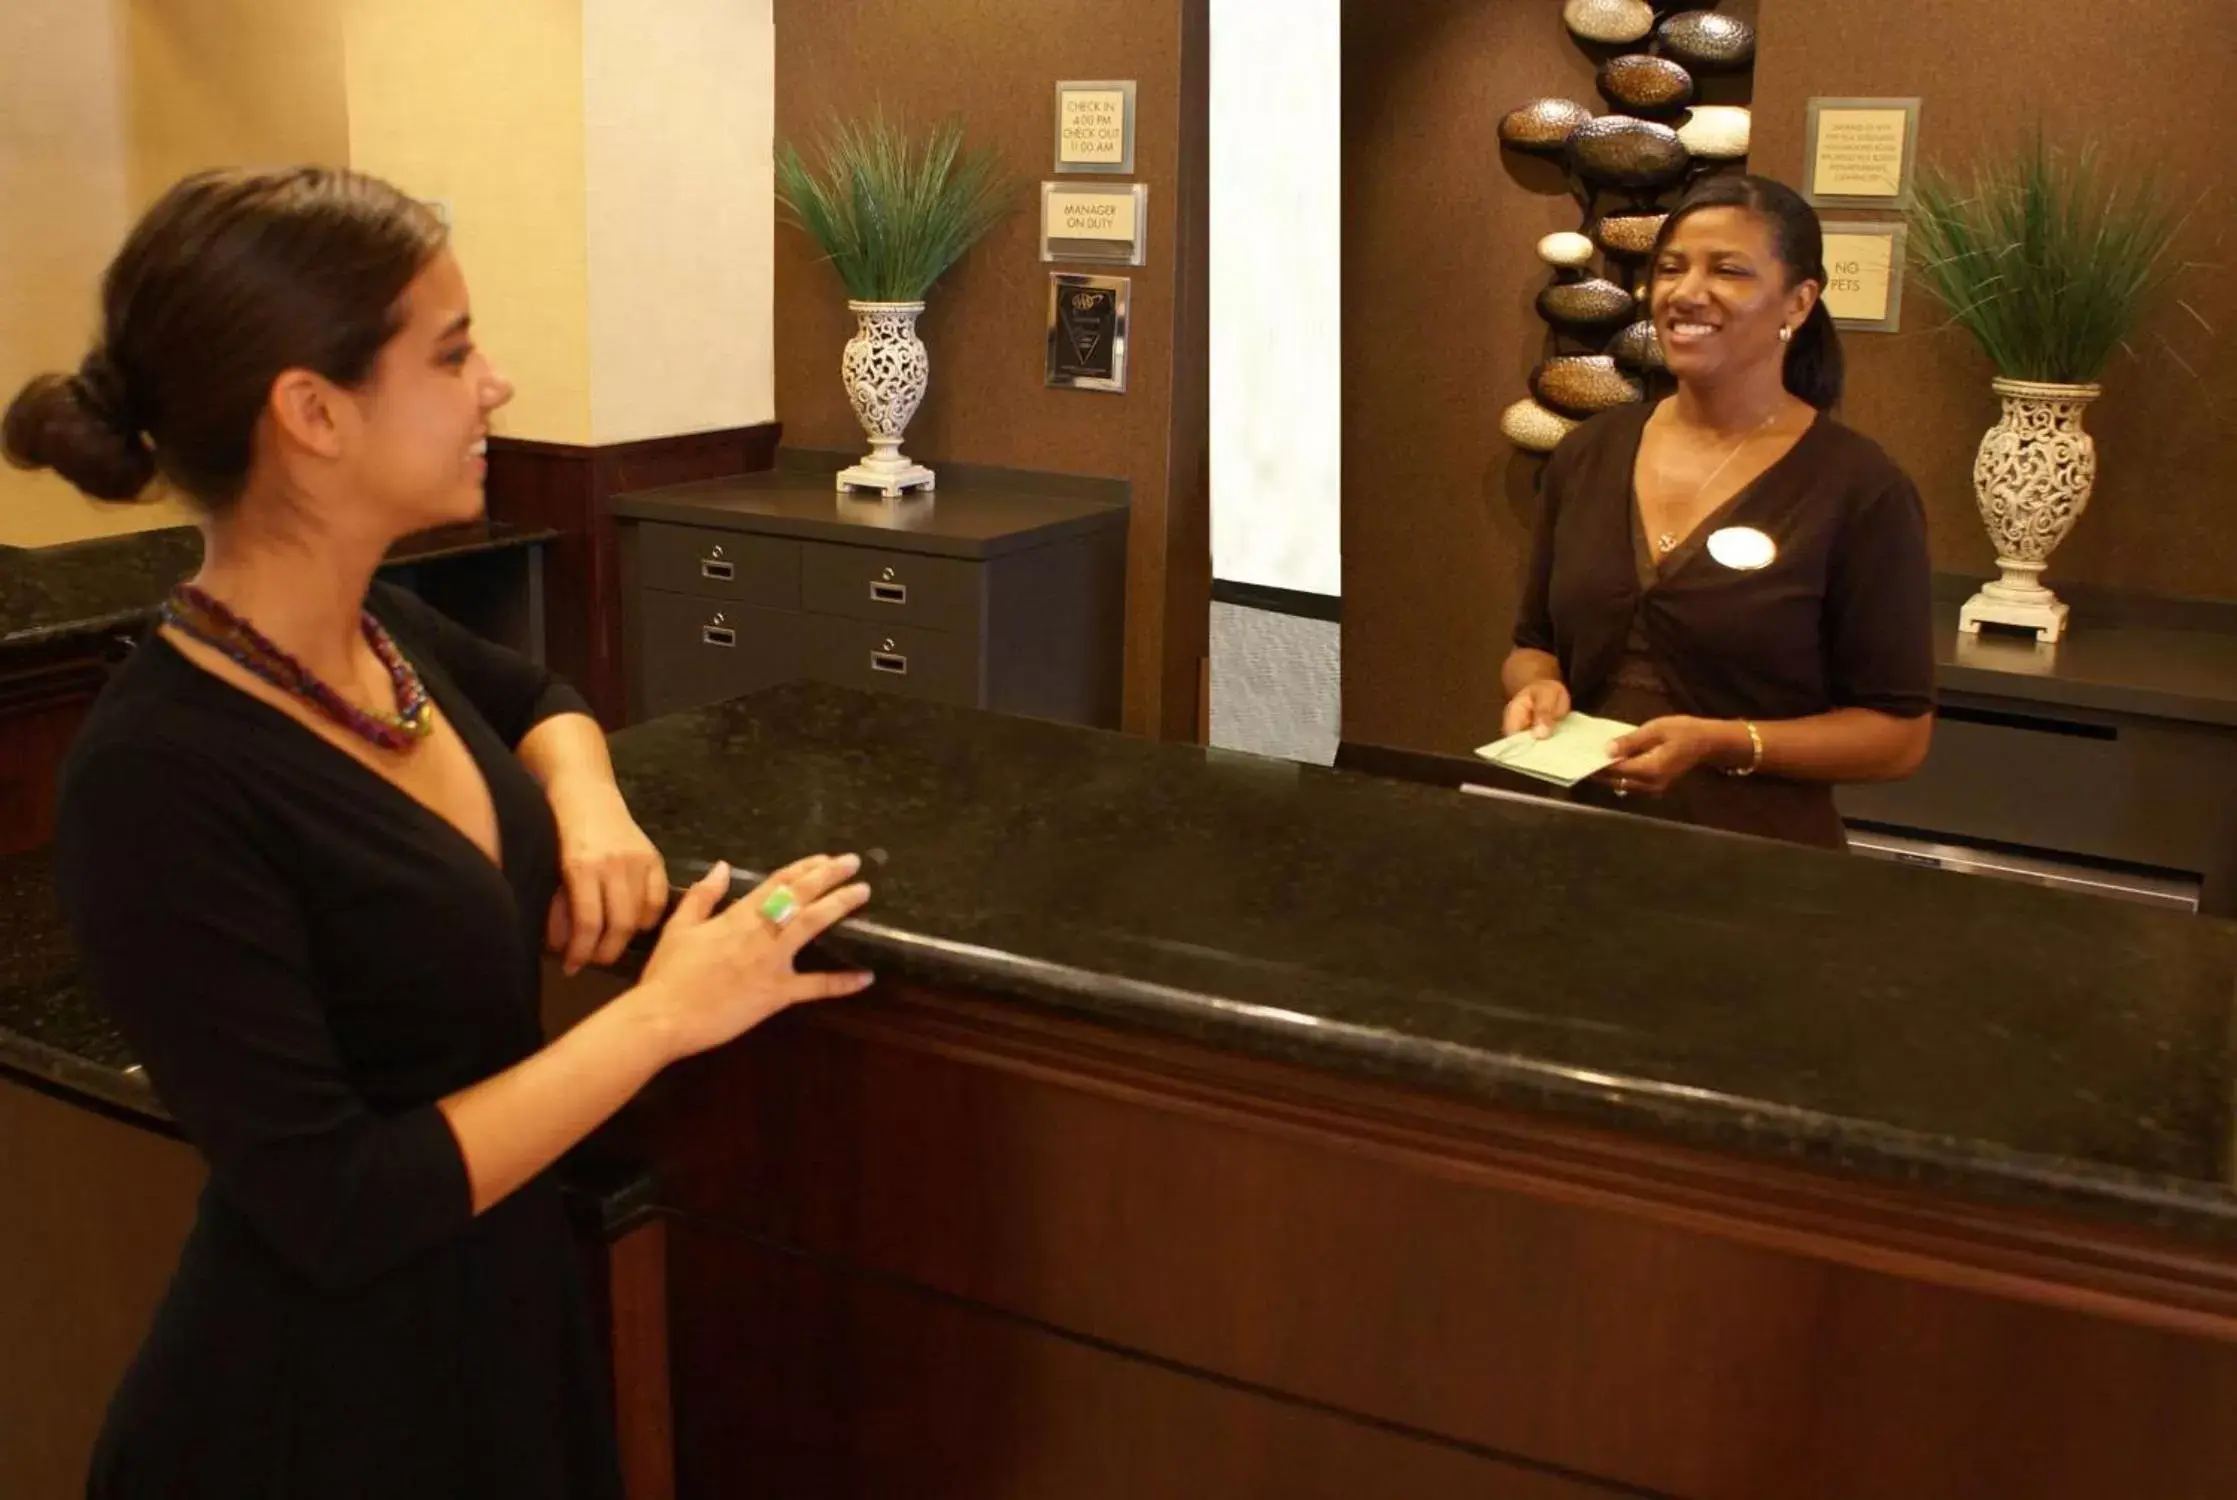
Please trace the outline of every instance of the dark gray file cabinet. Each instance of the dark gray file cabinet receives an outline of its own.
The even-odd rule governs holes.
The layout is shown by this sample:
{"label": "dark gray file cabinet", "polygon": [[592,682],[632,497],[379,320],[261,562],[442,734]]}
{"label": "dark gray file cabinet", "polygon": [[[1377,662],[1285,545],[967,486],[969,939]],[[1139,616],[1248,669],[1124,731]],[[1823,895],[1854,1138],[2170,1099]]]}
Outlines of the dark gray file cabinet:
{"label": "dark gray file cabinet", "polygon": [[614,501],[620,544],[630,716],[633,721],[722,700],[797,678],[1102,727],[1119,724],[1127,505],[1124,483],[943,466],[934,498],[891,502],[841,497],[821,456],[786,455],[772,472],[631,494]]}

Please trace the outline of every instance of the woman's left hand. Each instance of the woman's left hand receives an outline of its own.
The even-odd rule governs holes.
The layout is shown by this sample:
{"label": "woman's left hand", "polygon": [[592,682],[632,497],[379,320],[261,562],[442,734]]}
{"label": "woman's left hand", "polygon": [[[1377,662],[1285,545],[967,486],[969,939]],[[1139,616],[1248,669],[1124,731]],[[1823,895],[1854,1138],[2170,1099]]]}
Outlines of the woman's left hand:
{"label": "woman's left hand", "polygon": [[564,952],[563,971],[572,976],[589,963],[607,965],[616,961],[633,935],[658,925],[664,917],[670,892],[665,864],[656,847],[631,816],[618,789],[601,778],[584,784],[554,784],[547,789],[559,835],[562,888],[554,896],[547,924],[547,943],[554,952]]}
{"label": "woman's left hand", "polygon": [[1661,797],[1682,777],[1701,765],[1717,763],[1731,753],[1734,725],[1681,715],[1654,719],[1613,742],[1608,751],[1617,761],[1600,775],[1619,793]]}

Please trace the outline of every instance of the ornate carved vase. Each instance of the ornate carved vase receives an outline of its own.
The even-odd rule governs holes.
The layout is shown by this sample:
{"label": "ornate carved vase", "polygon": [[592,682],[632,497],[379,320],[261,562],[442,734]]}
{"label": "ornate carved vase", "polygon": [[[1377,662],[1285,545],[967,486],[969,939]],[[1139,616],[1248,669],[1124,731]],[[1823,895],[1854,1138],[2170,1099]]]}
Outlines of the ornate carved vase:
{"label": "ornate carved vase", "polygon": [[858,331],[843,348],[842,376],[848,399],[871,444],[865,459],[837,474],[839,490],[871,489],[890,499],[912,490],[932,491],[935,472],[906,458],[899,449],[905,433],[928,387],[929,353],[914,327],[926,304],[849,301],[848,308],[858,316]]}
{"label": "ornate carved vase", "polygon": [[2091,498],[2096,472],[2095,444],[2082,425],[2083,410],[2102,392],[2099,386],[2036,383],[1999,378],[1992,385],[2004,404],[2001,418],[1982,438],[1973,475],[1980,510],[1997,554],[2001,578],[1985,585],[1961,610],[1961,630],[1975,634],[1983,623],[2032,628],[2041,642],[2056,642],[2064,632],[2068,609],[2040,580],[2051,556],[2082,515]]}

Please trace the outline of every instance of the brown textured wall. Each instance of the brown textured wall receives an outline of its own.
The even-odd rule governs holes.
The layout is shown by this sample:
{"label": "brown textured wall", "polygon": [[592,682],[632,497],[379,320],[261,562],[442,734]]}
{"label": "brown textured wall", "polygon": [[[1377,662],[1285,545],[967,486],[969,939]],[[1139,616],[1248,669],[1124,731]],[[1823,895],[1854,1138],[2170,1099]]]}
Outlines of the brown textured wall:
{"label": "brown textured wall", "polygon": [[[1495,429],[1499,410],[1520,394],[1543,332],[1530,303],[1544,277],[1531,248],[1545,231],[1575,227],[1576,207],[1535,164],[1500,158],[1493,129],[1506,108],[1546,93],[1597,103],[1588,59],[1562,34],[1558,0],[1363,0],[1345,5],[1344,404],[1344,732],[1347,738],[1457,752],[1489,738],[1499,716],[1498,668],[1510,625],[1537,464],[1514,454]],[[2226,274],[2234,232],[2216,140],[2199,111],[2237,93],[2237,7],[2224,0],[2036,0],[2022,7],[1957,0],[1763,0],[1753,7],[1760,30],[1752,169],[1799,182],[1807,98],[1850,95],[1921,96],[1921,155],[1957,162],[2021,138],[2039,113],[2055,141],[2095,133],[2136,159],[2161,161],[2185,198],[2211,192],[2185,231],[2186,295],[2218,337],[2170,306],[2147,333],[2142,362],[2117,364],[2088,423],[2099,438],[2102,477],[2093,507],[2054,564],[2052,578],[2191,595],[2237,597],[2237,431],[2228,386],[2237,369],[2237,284]],[[1940,311],[1912,287],[1901,335],[1850,334],[1849,422],[1881,440],[1916,479],[1928,502],[1937,564],[1952,571],[1993,571],[1970,491],[1971,451],[1994,414],[1987,367],[1962,334],[1937,330]]]}
{"label": "brown textured wall", "polygon": [[[1202,455],[1204,338],[1178,269],[1203,252],[1181,235],[1183,189],[1201,191],[1201,133],[1184,137],[1184,119],[1202,120],[1201,0],[979,0],[971,5],[910,0],[775,0],[778,138],[807,142],[833,110],[850,115],[878,101],[919,127],[960,112],[972,144],[993,144],[1025,185],[1024,208],[977,246],[931,293],[920,327],[931,354],[931,391],[910,429],[906,452],[939,459],[1122,478],[1132,481],[1125,725],[1141,733],[1193,734],[1197,661],[1203,656],[1210,581]],[[1071,177],[1078,184],[1137,180],[1149,183],[1147,264],[1116,271],[1132,277],[1129,392],[1115,395],[1046,388],[1042,372],[1048,272],[1038,257],[1038,183],[1053,176],[1053,84],[1065,78],[1132,78],[1138,83],[1135,178]],[[780,224],[776,258],[776,402],[788,445],[845,449],[863,440],[837,379],[841,348],[853,330],[841,283],[796,229]],[[1176,347],[1185,359],[1176,383]]]}

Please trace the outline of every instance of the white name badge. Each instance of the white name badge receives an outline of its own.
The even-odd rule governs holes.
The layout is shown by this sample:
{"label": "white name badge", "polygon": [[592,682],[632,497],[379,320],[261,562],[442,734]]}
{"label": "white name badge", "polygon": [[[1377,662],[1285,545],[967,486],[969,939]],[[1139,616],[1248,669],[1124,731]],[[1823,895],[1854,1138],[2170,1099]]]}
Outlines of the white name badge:
{"label": "white name badge", "polygon": [[1740,526],[1720,529],[1710,535],[1706,549],[1719,564],[1737,571],[1757,571],[1770,565],[1777,557],[1777,546],[1768,535],[1756,528]]}

